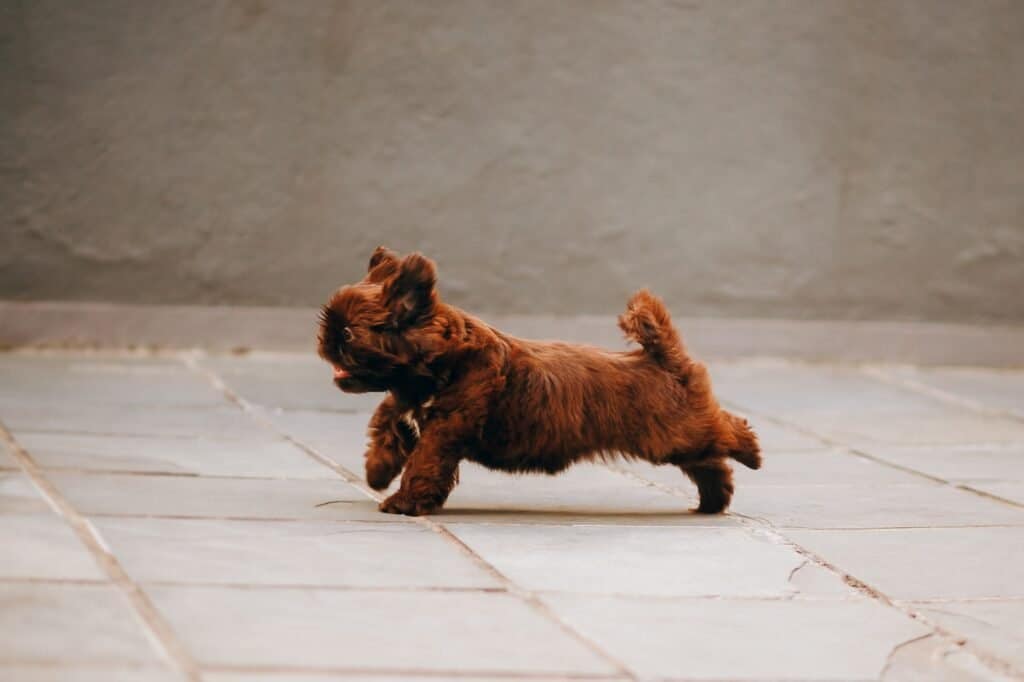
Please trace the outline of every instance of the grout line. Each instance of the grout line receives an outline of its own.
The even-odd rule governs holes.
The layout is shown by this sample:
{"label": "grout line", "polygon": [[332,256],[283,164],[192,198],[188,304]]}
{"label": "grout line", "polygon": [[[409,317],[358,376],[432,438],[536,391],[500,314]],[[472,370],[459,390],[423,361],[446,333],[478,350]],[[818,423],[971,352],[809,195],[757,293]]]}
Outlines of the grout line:
{"label": "grout line", "polygon": [[1015,500],[997,495],[974,487],[970,485],[961,483],[949,483],[955,488],[981,496],[1002,503],[1017,507],[1024,508],[1024,504]]}
{"label": "grout line", "polygon": [[982,596],[960,597],[947,597],[913,598],[901,599],[895,600],[900,603],[935,604],[942,604],[949,603],[953,604],[962,603],[967,604],[977,602],[1024,601],[1024,595],[1013,595],[1011,596]]}
{"label": "grout line", "polygon": [[967,409],[985,416],[1007,418],[1019,421],[1024,421],[1024,414],[1013,410],[991,407],[977,400],[965,397],[949,391],[906,377],[893,376],[882,367],[875,365],[862,365],[857,368],[860,372],[881,383],[900,388],[906,391],[926,396],[943,403]]}
{"label": "grout line", "polygon": [[[603,466],[616,473],[641,485],[657,490],[675,497],[680,497],[694,504],[694,509],[699,501],[694,495],[687,494],[684,490],[662,483],[645,478],[634,471],[620,466],[616,462],[608,461],[604,461]],[[718,526],[699,526],[706,528],[710,527],[719,528],[735,528],[741,530],[743,529],[742,522],[741,525],[735,526],[720,525]],[[735,516],[734,512],[729,511],[723,516]]]}
{"label": "grout line", "polygon": [[816,432],[795,422],[756,410],[744,407],[732,401],[722,400],[723,405],[732,409],[754,416],[759,419],[813,438],[839,451],[882,466],[907,473],[941,485],[966,492],[1017,508],[1024,507],[1023,504],[972,488],[962,484],[955,483],[934,475],[878,457],[856,447],[848,445]]}
{"label": "grout line", "polygon": [[350,524],[388,524],[396,525],[402,522],[392,519],[360,519],[356,518],[352,519],[322,517],[257,517],[175,514],[112,512],[87,512],[88,517],[100,519],[106,518],[117,519],[145,519],[187,521],[221,521],[267,523],[296,523],[345,525]]}
{"label": "grout line", "polygon": [[[893,532],[904,531],[982,529],[1007,528],[1017,529],[1024,526],[1024,522],[1018,523],[968,524],[948,524],[892,526],[804,526],[785,524],[779,525],[773,524],[777,528],[788,530],[829,532],[833,531],[856,532]],[[765,522],[769,521],[756,517],[752,517]]]}
{"label": "grout line", "polygon": [[15,430],[27,435],[47,435],[99,437],[117,439],[156,440],[179,441],[183,442],[196,441],[203,441],[211,443],[250,443],[253,441],[247,436],[224,436],[205,434],[162,433],[150,432],[132,432],[92,431],[76,428],[68,429],[40,428],[32,426],[14,426]]}
{"label": "grout line", "polygon": [[317,416],[353,416],[364,415],[368,417],[373,413],[374,407],[357,407],[333,408],[310,406],[302,406],[290,405],[283,403],[274,404],[251,401],[247,401],[252,405],[259,408],[280,413],[281,412],[286,412],[306,414],[313,414]]}
{"label": "grout line", "polygon": [[[200,472],[127,469],[85,468],[62,465],[39,465],[41,470],[47,472],[88,476],[118,476],[219,479],[231,479],[265,481],[299,481],[306,482],[334,480],[330,477],[296,477],[288,475],[278,476],[268,476],[245,474],[213,474]],[[87,456],[94,453],[81,453]],[[0,470],[5,468],[0,464]]]}
{"label": "grout line", "polygon": [[[1024,414],[1015,411],[989,407],[978,401],[968,398],[908,378],[892,376],[879,366],[860,366],[857,371],[881,383],[896,387],[908,392],[926,396],[940,402],[970,410],[982,416],[1024,421]],[[941,479],[937,479],[957,489],[972,493],[992,500],[1019,508],[1024,508],[1023,503],[975,488],[965,483],[955,483]]]}
{"label": "grout line", "polygon": [[85,586],[108,586],[111,582],[106,579],[72,578],[59,578],[24,576],[2,576],[0,579],[0,584],[25,584],[29,585],[36,584],[45,585],[52,584]]}
{"label": "grout line", "polygon": [[[786,524],[775,527],[798,530],[889,530],[922,529],[979,528],[998,528],[1007,527],[1011,528],[1024,526],[1024,516],[1019,523],[1007,523],[934,524],[925,526],[908,525],[904,526],[803,526]],[[969,492],[1014,506],[1024,507],[1024,504],[971,487],[969,484],[952,482],[894,464],[879,460],[878,464],[921,476],[936,484]],[[604,463],[608,468],[620,474],[628,476],[641,483],[672,494],[684,493],[681,488],[648,480],[628,469],[623,468],[615,463]],[[772,488],[805,487],[835,489],[839,488],[860,489],[871,487],[863,484],[807,485],[801,484],[761,486],[747,484],[744,488]],[[865,455],[855,450],[850,449],[841,454],[848,454],[874,462],[874,458],[869,455]],[[916,483],[895,483],[888,486],[897,488],[901,487],[912,488],[921,486]],[[772,418],[765,417],[766,422]]]}
{"label": "grout line", "polygon": [[124,593],[140,621],[144,632],[168,662],[173,666],[190,682],[200,682],[201,678],[198,666],[149,598],[127,573],[110,550],[95,527],[73,507],[70,503],[44,475],[28,451],[21,447],[6,426],[0,423],[0,439],[6,443],[9,450],[48,504],[73,530],[99,566],[107,575],[111,582]]}
{"label": "grout line", "polygon": [[264,415],[260,413],[254,404],[243,398],[226,384],[216,373],[200,365],[197,358],[201,350],[182,356],[182,360],[190,369],[204,377],[231,403],[238,408],[266,431],[297,447],[319,463],[330,469],[365,495],[375,501],[380,501],[379,496],[367,486],[354,474],[331,459],[321,454],[311,447],[282,430]]}
{"label": "grout line", "polygon": [[742,406],[732,400],[721,400],[722,405],[736,411],[751,415],[759,419],[800,434],[814,439],[838,452],[848,454],[877,464],[922,478],[934,483],[949,485],[947,480],[898,464],[883,460],[823,435],[792,421]]}
{"label": "grout line", "polygon": [[[749,682],[754,678],[747,678],[729,677],[725,678],[717,677],[680,677],[672,676],[670,677],[655,677],[649,678],[651,682]],[[808,678],[814,682],[820,682],[826,678],[786,677],[773,677],[771,678],[758,678],[753,682],[759,682],[763,680],[771,680],[771,682],[808,682]],[[868,678],[864,677],[844,677],[841,682],[879,682],[879,678],[875,677]]]}
{"label": "grout line", "polygon": [[553,672],[545,671],[520,671],[473,669],[447,670],[443,669],[429,670],[412,668],[308,666],[273,665],[275,664],[257,665],[212,664],[204,667],[207,672],[224,673],[268,674],[293,673],[312,675],[384,677],[399,677],[413,679],[474,679],[482,677],[512,681],[521,680],[539,680],[592,681],[611,682],[626,679],[617,674]]}
{"label": "grout line", "polygon": [[[503,594],[509,592],[503,587],[469,587],[447,586],[384,586],[304,583],[227,583],[202,581],[164,580],[142,580],[142,585],[158,587],[213,589],[242,590],[269,590],[276,591],[299,590],[315,590],[339,592],[396,593],[480,593]],[[0,583],[5,581],[0,578]]]}
{"label": "grout line", "polygon": [[[519,586],[472,549],[443,524],[425,516],[405,517],[411,522],[424,526],[440,535],[453,544],[480,568],[505,587],[506,591],[524,602],[614,669],[619,677],[624,676],[631,680],[637,680],[636,676],[621,662],[559,617],[533,592]],[[370,488],[354,473],[320,453],[310,446],[280,429],[263,415],[258,413],[251,404],[232,389],[214,372],[202,366],[198,361],[201,351],[182,356],[182,361],[192,370],[206,377],[225,397],[262,426],[276,433],[302,450],[315,460],[334,471],[347,482],[372,500],[379,502],[383,497]]]}
{"label": "grout line", "polygon": [[101,658],[70,660],[45,659],[32,658],[20,659],[16,657],[0,657],[0,672],[5,672],[1,669],[7,666],[50,671],[85,671],[102,673],[119,672],[154,672],[166,672],[166,668],[160,667],[145,663],[115,658],[105,659]]}

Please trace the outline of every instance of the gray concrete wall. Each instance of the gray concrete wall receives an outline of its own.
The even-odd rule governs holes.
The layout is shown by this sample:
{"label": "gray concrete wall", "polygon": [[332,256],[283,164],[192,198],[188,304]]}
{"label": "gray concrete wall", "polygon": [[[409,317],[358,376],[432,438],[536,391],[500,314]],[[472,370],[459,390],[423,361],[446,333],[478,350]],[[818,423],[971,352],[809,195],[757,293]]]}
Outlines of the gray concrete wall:
{"label": "gray concrete wall", "polygon": [[6,0],[0,7],[0,299],[315,305],[338,284],[357,277],[375,244],[422,250],[440,261],[443,292],[456,302],[481,311],[613,313],[634,287],[651,286],[684,315],[1024,322],[1024,4],[1013,0],[793,1],[461,0],[423,1]]}

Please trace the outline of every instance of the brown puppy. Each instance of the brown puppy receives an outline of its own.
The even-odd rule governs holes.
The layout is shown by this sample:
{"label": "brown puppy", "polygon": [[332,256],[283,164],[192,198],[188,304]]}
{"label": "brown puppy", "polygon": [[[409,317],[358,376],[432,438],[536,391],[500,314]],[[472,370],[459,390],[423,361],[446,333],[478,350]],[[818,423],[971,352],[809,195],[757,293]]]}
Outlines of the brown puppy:
{"label": "brown puppy", "polygon": [[575,462],[618,454],[679,467],[696,485],[701,499],[697,511],[716,514],[728,507],[733,491],[730,457],[755,470],[761,463],[758,441],[746,421],[721,409],[713,394],[706,368],[688,356],[662,302],[644,289],[634,294],[618,324],[642,349],[623,353],[567,343],[527,341],[508,336],[438,298],[434,262],[415,252],[403,258],[380,246],[370,260],[368,273],[362,281],[339,289],[322,310],[318,353],[333,366],[336,386],[347,392],[388,391],[371,420],[366,465],[367,482],[375,489],[384,490],[404,468],[399,490],[379,505],[382,512],[421,515],[440,509],[456,482],[459,463],[463,458],[502,471],[556,474]]}

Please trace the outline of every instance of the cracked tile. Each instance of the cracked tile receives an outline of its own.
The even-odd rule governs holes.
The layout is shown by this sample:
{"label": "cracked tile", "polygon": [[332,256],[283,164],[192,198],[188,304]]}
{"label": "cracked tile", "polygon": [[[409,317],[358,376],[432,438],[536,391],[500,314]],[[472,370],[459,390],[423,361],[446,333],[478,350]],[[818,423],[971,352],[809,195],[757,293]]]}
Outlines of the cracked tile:
{"label": "cracked tile", "polygon": [[991,527],[987,528],[933,528],[847,531],[819,530],[786,530],[785,535],[800,545],[821,556],[840,569],[858,578],[892,598],[907,599],[1002,597],[1024,597],[1024,584],[1016,567],[1024,566],[1024,527]]}
{"label": "cracked tile", "polygon": [[916,639],[909,640],[895,647],[889,656],[880,678],[884,682],[888,681],[911,682],[994,682],[1006,679],[983,664],[979,659],[952,642],[937,635],[927,635]]}
{"label": "cracked tile", "polygon": [[[743,529],[686,527],[488,525],[458,524],[449,529],[478,554],[517,584],[532,590],[603,594],[630,594],[667,596],[696,595],[783,597],[795,594],[795,586],[789,582],[790,575],[804,560],[791,549]],[[832,586],[825,591],[833,595],[838,588]]]}
{"label": "cracked tile", "polygon": [[623,597],[585,597],[567,594],[542,596],[555,612],[643,678],[744,679],[828,680],[877,679],[891,650],[899,644],[927,633],[929,629],[895,610],[871,601],[801,601],[710,599],[663,600]]}
{"label": "cracked tile", "polygon": [[791,587],[799,595],[847,597],[852,598],[859,594],[851,587],[837,574],[805,559],[805,562],[792,571],[788,580]]}
{"label": "cracked tile", "polygon": [[944,603],[919,603],[912,606],[943,627],[966,638],[971,646],[1011,663],[1019,670],[1024,670],[1024,599],[967,601]]}

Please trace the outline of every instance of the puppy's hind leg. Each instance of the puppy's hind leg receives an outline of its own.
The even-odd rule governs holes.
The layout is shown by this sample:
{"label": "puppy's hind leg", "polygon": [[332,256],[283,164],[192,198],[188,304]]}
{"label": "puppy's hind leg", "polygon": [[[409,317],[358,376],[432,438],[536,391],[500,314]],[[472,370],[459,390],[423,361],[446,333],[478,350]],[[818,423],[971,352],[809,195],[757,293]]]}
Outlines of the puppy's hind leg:
{"label": "puppy's hind leg", "polygon": [[701,460],[682,463],[680,467],[684,472],[698,488],[700,502],[695,511],[708,514],[722,513],[729,505],[734,491],[731,468],[724,458],[710,458]]}

